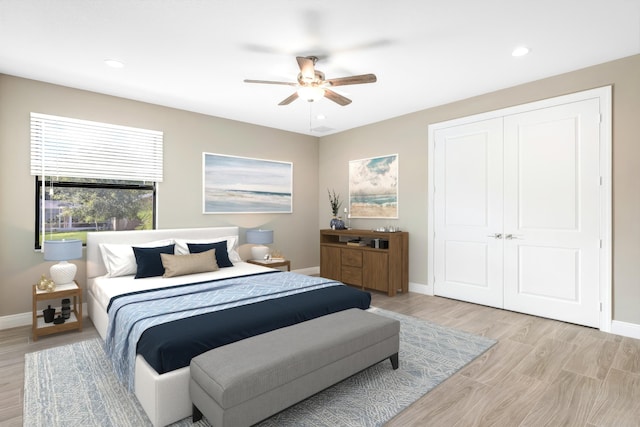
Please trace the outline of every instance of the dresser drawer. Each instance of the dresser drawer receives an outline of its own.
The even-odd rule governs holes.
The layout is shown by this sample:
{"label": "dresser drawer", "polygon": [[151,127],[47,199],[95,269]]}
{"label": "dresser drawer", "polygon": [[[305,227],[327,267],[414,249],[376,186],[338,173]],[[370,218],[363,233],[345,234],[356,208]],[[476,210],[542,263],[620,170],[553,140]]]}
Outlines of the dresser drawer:
{"label": "dresser drawer", "polygon": [[341,281],[348,284],[356,285],[361,286],[363,282],[362,281],[363,274],[361,268],[357,267],[347,266],[343,265],[341,271]]}
{"label": "dresser drawer", "polygon": [[344,266],[362,267],[363,263],[362,262],[362,250],[350,249],[344,249],[344,247],[341,251],[341,264]]}

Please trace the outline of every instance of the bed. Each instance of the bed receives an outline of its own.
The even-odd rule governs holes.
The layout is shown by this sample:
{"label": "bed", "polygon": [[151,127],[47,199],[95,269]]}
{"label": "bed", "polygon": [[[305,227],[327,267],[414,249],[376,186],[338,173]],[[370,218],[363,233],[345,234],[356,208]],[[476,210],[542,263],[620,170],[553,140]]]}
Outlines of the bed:
{"label": "bed", "polygon": [[[211,348],[297,322],[353,307],[367,309],[370,302],[370,295],[331,280],[290,273],[244,262],[237,253],[238,227],[205,228],[103,232],[89,233],[87,239],[87,300],[89,316],[103,340],[118,374],[134,392],[154,426],[164,426],[189,416],[192,409],[188,391],[190,358]],[[143,270],[145,258],[133,259],[137,266],[131,266],[131,247],[136,247],[136,256],[156,251],[162,247],[171,247],[171,253],[189,255],[182,258],[164,258],[181,261],[206,255],[209,253],[192,254],[196,246],[216,242],[216,258],[222,254],[220,243],[227,249],[226,258],[217,260],[220,265],[228,262],[229,267],[208,272],[162,277],[150,273],[149,277],[133,278]],[[122,255],[127,248],[129,252],[127,260]]]}

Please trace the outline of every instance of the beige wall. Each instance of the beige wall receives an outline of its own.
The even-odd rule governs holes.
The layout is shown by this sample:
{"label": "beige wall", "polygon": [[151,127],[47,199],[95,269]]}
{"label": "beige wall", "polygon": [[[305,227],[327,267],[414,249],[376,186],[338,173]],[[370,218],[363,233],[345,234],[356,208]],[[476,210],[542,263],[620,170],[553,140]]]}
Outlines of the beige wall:
{"label": "beige wall", "polygon": [[[0,77],[0,316],[29,312],[31,308],[31,287],[42,273],[47,273],[51,263],[43,261],[40,253],[34,252],[34,179],[29,173],[30,152],[29,112],[37,112],[164,131],[164,182],[159,184],[159,228],[235,225],[245,228],[261,226],[274,229],[275,242],[271,247],[279,249],[291,260],[294,269],[318,266],[318,230],[308,225],[318,223],[318,138],[138,102],[4,75]],[[208,152],[294,162],[293,214],[202,215],[201,187],[202,152]],[[78,260],[77,280],[84,288],[85,276],[84,260]],[[244,242],[244,229],[240,238]]]}
{"label": "beige wall", "polygon": [[348,160],[399,153],[399,205],[400,219],[391,221],[363,220],[352,221],[354,226],[367,229],[387,223],[395,224],[410,233],[410,282],[427,284],[427,151],[428,125],[434,123],[602,86],[613,84],[613,319],[640,325],[640,81],[640,54],[619,60],[418,112],[323,138],[320,145],[320,227],[325,227],[329,220],[330,215],[325,188],[333,188],[342,195],[348,196]]}

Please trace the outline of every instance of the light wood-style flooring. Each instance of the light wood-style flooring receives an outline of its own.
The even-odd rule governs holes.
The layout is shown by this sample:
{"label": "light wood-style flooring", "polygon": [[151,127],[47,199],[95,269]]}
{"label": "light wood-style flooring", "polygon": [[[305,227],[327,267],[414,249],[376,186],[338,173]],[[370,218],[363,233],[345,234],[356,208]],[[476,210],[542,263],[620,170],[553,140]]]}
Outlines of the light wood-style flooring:
{"label": "light wood-style flooring", "polygon": [[[499,340],[495,346],[416,402],[389,422],[388,426],[588,426],[640,426],[640,340],[625,338],[574,325],[442,298],[411,293],[391,298],[376,292],[372,297],[375,306]],[[31,340],[29,326],[0,331],[0,426],[22,426],[24,354],[99,336],[88,320],[82,332],[72,332],[40,338],[36,343]]]}

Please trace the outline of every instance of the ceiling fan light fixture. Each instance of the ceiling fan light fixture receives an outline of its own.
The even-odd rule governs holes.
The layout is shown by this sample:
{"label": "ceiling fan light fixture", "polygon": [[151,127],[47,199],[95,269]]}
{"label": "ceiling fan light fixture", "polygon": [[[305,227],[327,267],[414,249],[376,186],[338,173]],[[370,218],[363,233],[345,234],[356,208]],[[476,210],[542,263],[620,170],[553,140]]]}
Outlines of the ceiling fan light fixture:
{"label": "ceiling fan light fixture", "polygon": [[525,56],[530,52],[530,49],[528,47],[524,46],[517,46],[512,52],[512,56],[516,57],[520,57]]}
{"label": "ceiling fan light fixture", "polygon": [[317,101],[323,97],[324,97],[325,91],[323,88],[316,86],[302,86],[297,89],[298,96],[302,99],[306,100],[309,102]]}
{"label": "ceiling fan light fixture", "polygon": [[118,69],[124,67],[124,63],[121,61],[114,59],[105,59],[104,61],[105,65],[109,66],[109,67]]}

